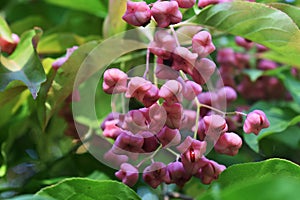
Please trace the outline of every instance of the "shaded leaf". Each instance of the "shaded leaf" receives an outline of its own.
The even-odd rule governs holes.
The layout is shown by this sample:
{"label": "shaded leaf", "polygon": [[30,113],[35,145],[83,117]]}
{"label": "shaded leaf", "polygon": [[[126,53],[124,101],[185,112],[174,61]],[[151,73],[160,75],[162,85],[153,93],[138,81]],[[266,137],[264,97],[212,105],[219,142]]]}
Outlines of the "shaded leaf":
{"label": "shaded leaf", "polygon": [[42,54],[59,53],[64,52],[66,49],[71,47],[75,45],[79,45],[83,43],[84,41],[85,40],[81,37],[75,34],[69,33],[56,33],[41,38],[37,51]]}
{"label": "shaded leaf", "polygon": [[79,200],[95,200],[93,199],[102,200],[111,199],[134,200],[138,200],[140,199],[136,193],[131,189],[127,186],[122,183],[114,181],[99,181],[83,178],[71,178],[63,181],[55,185],[47,187],[38,192],[37,195],[41,196],[50,197],[56,200],[66,199]]}
{"label": "shaded leaf", "polygon": [[8,103],[17,96],[21,94],[26,88],[26,86],[19,84],[11,84],[13,85],[9,85],[3,92],[0,92],[0,105],[3,106]]}
{"label": "shaded leaf", "polygon": [[[276,134],[274,134],[269,138],[274,139],[280,142],[281,143],[283,143],[292,148],[295,149],[299,148],[300,144],[300,127],[298,126],[293,126],[289,127],[284,131],[280,133]],[[299,119],[298,123],[300,121]]]}
{"label": "shaded leaf", "polygon": [[300,103],[300,82],[290,75],[286,75],[285,77],[282,77],[282,80],[285,86],[292,96],[295,102],[296,101],[299,105]]}
{"label": "shaded leaf", "polygon": [[66,7],[66,8],[78,10],[82,11],[95,15],[99,17],[105,17],[107,13],[106,6],[104,3],[106,1],[92,0],[87,0],[89,1],[83,0],[77,0],[76,3],[72,0],[59,0],[61,1],[53,0],[44,0],[48,3],[54,4],[58,6]]}
{"label": "shaded leaf", "polygon": [[43,83],[46,79],[44,70],[39,58],[35,50],[35,47],[39,38],[41,34],[41,29],[31,30],[26,32],[21,36],[21,40],[13,54],[7,58],[3,56],[1,57],[0,76],[0,91],[3,91],[6,87],[11,81],[17,80],[21,81],[26,84],[32,95],[34,99],[35,99],[40,88],[41,83]]}

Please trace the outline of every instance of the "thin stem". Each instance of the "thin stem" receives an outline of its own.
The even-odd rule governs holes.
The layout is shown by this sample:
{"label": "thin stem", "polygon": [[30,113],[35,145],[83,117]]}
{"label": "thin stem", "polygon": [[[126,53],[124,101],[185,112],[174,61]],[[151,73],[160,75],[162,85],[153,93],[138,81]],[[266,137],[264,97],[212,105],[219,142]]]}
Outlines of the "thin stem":
{"label": "thin stem", "polygon": [[199,120],[201,105],[199,102],[200,101],[196,98],[198,97],[195,97],[195,101],[197,105],[196,117],[195,126],[194,134],[193,138],[196,139],[197,137],[198,130],[199,124]]}
{"label": "thin stem", "polygon": [[180,44],[176,33],[174,29],[173,25],[170,25],[170,28],[175,39],[176,43],[177,46],[180,47]]}
{"label": "thin stem", "polygon": [[181,70],[180,71],[180,75],[183,79],[184,80],[189,80],[185,73]]}
{"label": "thin stem", "polygon": [[158,86],[158,80],[155,73],[156,72],[157,64],[157,59],[155,56],[154,61],[154,66],[153,77],[153,81],[155,86]]}
{"label": "thin stem", "polygon": [[122,105],[122,113],[126,114],[124,113],[126,113],[125,103],[125,99],[124,95],[121,95]]}
{"label": "thin stem", "polygon": [[204,104],[199,103],[198,107],[199,106],[204,107],[214,111],[223,115],[224,117],[227,113],[220,110],[211,106]]}
{"label": "thin stem", "polygon": [[143,77],[145,80],[147,77],[147,75],[149,71],[149,66],[150,54],[150,50],[151,49],[147,48],[146,59],[146,67]]}
{"label": "thin stem", "polygon": [[139,163],[135,166],[138,168],[142,165],[142,164],[148,160],[155,161],[153,159],[154,157],[159,151],[162,147],[162,145],[160,145],[156,150],[154,153],[149,156],[145,158]]}
{"label": "thin stem", "polygon": [[233,113],[240,115],[247,116],[247,114],[242,112],[236,111]]}
{"label": "thin stem", "polygon": [[176,158],[177,160],[180,156],[180,155],[171,149],[169,148],[167,148],[165,149],[177,157]]}

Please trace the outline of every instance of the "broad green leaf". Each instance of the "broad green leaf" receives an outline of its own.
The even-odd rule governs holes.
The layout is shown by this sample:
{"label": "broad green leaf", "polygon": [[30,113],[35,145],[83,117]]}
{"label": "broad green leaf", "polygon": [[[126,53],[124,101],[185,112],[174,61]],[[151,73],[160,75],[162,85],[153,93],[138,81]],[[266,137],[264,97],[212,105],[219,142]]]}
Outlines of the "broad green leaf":
{"label": "broad green leaf", "polygon": [[203,196],[199,196],[196,200],[242,200],[240,199],[247,200],[283,200],[281,199],[297,200],[299,197],[299,193],[300,181],[293,178],[281,177],[273,176],[275,177],[265,177],[255,180],[247,180],[239,185],[234,186],[220,191],[217,187],[214,192],[208,192]]}
{"label": "broad green leaf", "polygon": [[41,34],[41,29],[31,30],[26,32],[21,36],[21,40],[13,54],[7,58],[3,56],[1,57],[0,76],[0,91],[3,91],[10,82],[16,80],[22,81],[26,85],[30,91],[34,99],[35,99],[40,88],[41,83],[43,83],[46,79],[43,67],[37,54],[35,50],[38,40]]}
{"label": "broad green leaf", "polygon": [[278,176],[293,177],[300,179],[300,167],[296,164],[290,161],[282,159],[275,158],[259,162],[253,162],[249,163],[232,165],[222,173],[219,177],[217,181],[218,184],[222,189],[230,187],[234,185],[238,185],[244,182],[250,181],[254,179],[258,179],[269,176],[272,177]]}
{"label": "broad green leaf", "polygon": [[245,141],[249,146],[252,149],[256,152],[259,152],[259,141],[268,136],[273,134],[282,132],[290,126],[294,125],[295,123],[299,122],[300,119],[298,115],[289,108],[285,106],[281,107],[280,107],[274,103],[273,104],[269,102],[259,102],[257,103],[251,107],[251,110],[259,109],[264,111],[266,115],[270,122],[270,127],[265,129],[262,129],[259,135],[249,134],[244,134],[244,137]]}
{"label": "broad green leaf", "polygon": [[37,50],[40,54],[48,54],[59,53],[63,52],[68,48],[73,47],[71,46],[83,44],[84,40],[85,39],[75,34],[69,33],[55,33],[41,38]]}
{"label": "broad green leaf", "polygon": [[294,149],[298,149],[300,146],[300,127],[298,126],[293,126],[289,127],[284,131],[280,133],[274,134],[268,138],[276,140],[280,142],[281,143],[285,144],[291,148]]}
{"label": "broad green leaf", "polygon": [[38,192],[37,195],[40,196],[50,197],[56,200],[68,199],[77,200],[105,200],[109,199],[136,200],[140,199],[136,193],[131,189],[127,186],[122,183],[114,181],[98,181],[85,178],[71,178],[63,181],[55,185],[47,187]]}
{"label": "broad green leaf", "polygon": [[267,4],[269,5],[279,10],[280,10],[288,15],[289,15],[289,16],[299,28],[300,26],[300,8],[298,7],[287,4],[281,3],[271,3]]}
{"label": "broad green leaf", "polygon": [[300,32],[298,28],[291,18],[288,15],[281,11],[266,5],[252,2],[240,1],[236,1],[234,2],[218,4],[217,5],[204,8],[197,17],[193,20],[201,25],[206,25],[221,31],[241,36],[245,38],[264,45],[282,56],[286,59],[290,59],[290,63],[300,66],[300,60],[298,55],[300,54],[300,46],[298,45],[300,41]]}
{"label": "broad green leaf", "polygon": [[93,119],[89,118],[93,121],[98,119],[95,112],[95,99],[96,95],[95,92],[98,86],[98,84],[106,68],[110,64],[118,58],[136,50],[144,49],[148,46],[142,40],[143,38],[138,37],[140,33],[134,29],[129,31],[126,34],[130,35],[138,40],[128,39],[124,38],[124,34],[119,34],[101,42],[102,43],[91,42],[81,46],[73,53],[68,61],[62,65],[57,74],[53,83],[53,86],[49,92],[46,104],[47,108],[46,123],[56,111],[57,109],[71,93],[75,89],[79,89],[79,93],[84,93],[79,85],[86,81],[90,83],[91,85],[88,90],[87,95],[81,96],[81,104],[77,102],[73,104],[73,116],[81,116],[81,113],[74,113],[74,105],[76,110],[82,110],[81,107],[85,107],[85,113],[91,114]]}
{"label": "broad green leaf", "polygon": [[196,198],[200,200],[216,199],[229,200],[238,200],[242,198],[248,200],[256,199],[261,200],[273,199],[272,200],[285,198],[292,199],[297,199],[298,193],[298,188],[300,185],[300,167],[294,163],[287,160],[275,158],[259,162],[255,162],[242,164],[237,164],[229,167],[219,176],[218,180],[213,183],[211,188],[206,195]]}
{"label": "broad green leaf", "polygon": [[6,40],[6,41],[13,42],[12,35],[12,33],[6,21],[0,16],[0,36]]}
{"label": "broad green leaf", "polygon": [[108,15],[105,20],[103,27],[103,35],[106,39],[107,38],[121,32],[125,31],[126,29],[127,24],[122,18],[126,10],[126,0],[109,0],[109,11]]}
{"label": "broad green leaf", "polygon": [[83,0],[76,0],[76,2],[75,2],[72,0],[59,0],[61,1],[53,0],[45,0],[45,2],[56,5],[64,7],[71,9],[83,11],[94,15],[102,18],[106,16],[107,12],[106,8],[105,1],[93,0],[87,0],[89,1]]}
{"label": "broad green leaf", "polygon": [[72,92],[73,91],[74,81],[77,73],[81,65],[86,58],[92,50],[98,43],[93,41],[85,44],[79,47],[71,56],[66,63],[63,64],[54,79],[52,86],[47,94],[47,100],[43,106],[46,106],[44,126],[46,126],[48,122],[52,116],[57,110],[57,109]]}

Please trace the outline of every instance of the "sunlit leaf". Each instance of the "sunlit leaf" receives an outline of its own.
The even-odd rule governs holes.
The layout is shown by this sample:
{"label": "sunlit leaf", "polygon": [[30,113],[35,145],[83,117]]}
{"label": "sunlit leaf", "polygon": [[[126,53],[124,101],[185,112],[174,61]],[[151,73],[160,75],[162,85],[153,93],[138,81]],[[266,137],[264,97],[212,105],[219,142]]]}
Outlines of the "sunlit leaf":
{"label": "sunlit leaf", "polygon": [[296,23],[299,28],[300,26],[300,8],[298,7],[287,4],[281,3],[269,3],[271,4],[267,4],[269,5],[279,10],[280,10],[288,15],[289,15],[290,18]]}
{"label": "sunlit leaf", "polygon": [[109,0],[109,11],[104,23],[103,28],[103,34],[105,38],[109,37],[121,32],[125,31],[126,29],[127,24],[126,23],[122,18],[126,10],[126,0]]}
{"label": "sunlit leaf", "polygon": [[13,42],[12,37],[12,33],[8,25],[4,19],[0,16],[0,36],[7,41],[12,42]]}
{"label": "sunlit leaf", "polygon": [[254,163],[237,164],[228,168],[220,175],[218,180],[213,184],[209,192],[204,195],[196,199],[201,200],[215,200],[219,199],[226,200],[237,200],[241,199],[250,200],[254,199],[261,200],[271,199],[274,200],[280,200],[284,198],[291,199],[298,199],[298,189],[300,186],[300,167],[297,165],[289,161],[280,159],[271,159],[265,161]]}
{"label": "sunlit leaf", "polygon": [[31,30],[26,32],[21,36],[21,40],[13,54],[7,58],[3,56],[1,57],[0,76],[0,91],[3,91],[10,82],[16,80],[22,81],[28,88],[32,94],[33,98],[36,98],[40,88],[41,83],[43,83],[46,79],[43,67],[37,54],[35,50],[38,40],[41,34],[41,29]]}
{"label": "sunlit leaf", "polygon": [[75,2],[72,0],[59,0],[61,1],[53,0],[44,0],[48,3],[54,4],[60,6],[68,8],[82,11],[95,15],[99,17],[105,17],[107,12],[105,4],[105,1],[94,0],[90,0],[86,1],[87,0],[78,0]]}
{"label": "sunlit leaf", "polygon": [[300,49],[299,43],[300,41],[300,32],[298,28],[291,18],[288,15],[281,11],[266,5],[252,2],[242,1],[236,1],[229,3],[224,3],[209,7],[207,7],[201,11],[194,21],[202,25],[206,25],[221,31],[241,36],[245,38],[264,45],[287,59],[290,59],[290,63],[300,66],[300,61],[299,57]]}
{"label": "sunlit leaf", "polygon": [[111,199],[134,200],[138,200],[140,199],[136,193],[131,189],[127,186],[122,183],[114,181],[98,181],[90,179],[84,178],[71,178],[63,181],[55,185],[47,187],[38,192],[37,195],[41,196],[50,197],[56,200],[68,199],[77,200],[90,200],[94,199],[101,200]]}

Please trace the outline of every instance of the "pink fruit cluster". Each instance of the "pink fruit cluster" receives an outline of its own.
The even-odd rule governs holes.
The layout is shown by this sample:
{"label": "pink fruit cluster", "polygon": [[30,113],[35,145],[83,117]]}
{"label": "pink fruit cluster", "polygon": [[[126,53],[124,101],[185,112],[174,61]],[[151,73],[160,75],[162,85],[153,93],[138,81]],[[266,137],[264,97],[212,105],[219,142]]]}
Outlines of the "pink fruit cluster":
{"label": "pink fruit cluster", "polygon": [[[211,34],[207,31],[201,30],[192,36],[190,46],[181,45],[175,31],[172,26],[171,31],[158,29],[155,33],[153,41],[149,42],[148,49],[156,58],[154,74],[155,78],[163,82],[162,84],[153,83],[147,78],[147,74],[142,77],[136,76],[130,77],[124,72],[116,68],[107,69],[103,76],[103,90],[109,94],[119,94],[128,99],[134,99],[142,104],[142,108],[129,110],[126,114],[114,112],[108,115],[101,125],[104,136],[112,141],[112,147],[104,155],[105,161],[120,170],[115,173],[117,178],[127,185],[132,186],[138,181],[140,170],[144,182],[155,188],[163,183],[168,184],[174,183],[181,187],[193,176],[199,178],[203,184],[209,184],[218,177],[221,172],[225,170],[225,166],[205,157],[209,150],[208,147],[211,143],[217,153],[233,156],[237,154],[242,145],[242,140],[239,135],[229,130],[225,117],[227,113],[221,110],[224,103],[231,103],[238,97],[234,88],[229,86],[219,87],[214,91],[207,91],[206,85],[216,71],[216,65],[211,59],[207,58],[215,49]],[[195,4],[195,0],[173,0],[169,1],[158,1],[149,5],[144,2],[127,2],[127,11],[122,18],[128,23],[137,26],[144,26],[149,23],[152,16],[158,27],[165,27],[180,22],[182,18],[179,8],[190,8]],[[244,132],[258,134],[260,130],[269,126],[269,121],[261,110],[256,110],[247,114],[236,112],[238,121],[245,114]],[[161,151],[168,151],[176,157],[172,162],[162,162],[156,156]],[[219,59],[231,62],[233,58],[219,55]],[[198,1],[200,5],[219,3],[212,1],[208,2]],[[185,108],[184,102],[192,102],[193,107]],[[186,136],[184,132],[193,132],[194,136]]]}
{"label": "pink fruit cluster", "polygon": [[[267,100],[274,99],[283,99],[288,97],[288,94],[285,88],[278,78],[266,75],[259,76],[255,81],[252,81],[248,75],[242,72],[249,69],[254,69],[259,70],[263,72],[267,72],[269,70],[276,69],[279,65],[275,62],[270,60],[257,58],[252,55],[258,55],[269,50],[263,46],[250,41],[241,37],[237,36],[235,39],[236,44],[244,49],[239,52],[235,52],[232,48],[228,48],[220,49],[217,54],[217,60],[220,66],[220,70],[224,84],[232,87],[240,93],[243,98],[250,100],[259,100],[263,99]],[[250,62],[252,60],[256,60],[253,67]],[[248,51],[256,51],[256,54],[251,53],[251,55]]]}
{"label": "pink fruit cluster", "polygon": [[[148,5],[147,3],[143,1],[139,2],[127,1],[127,8],[125,13],[122,18],[129,24],[136,26],[145,26],[150,23],[152,16],[159,28],[165,28],[172,24],[176,24],[182,21],[182,14],[178,8],[185,8],[183,9],[192,8],[195,4],[197,0],[180,0],[160,1],[160,0]],[[204,7],[213,4],[232,1],[233,0],[198,0],[198,7]]]}

